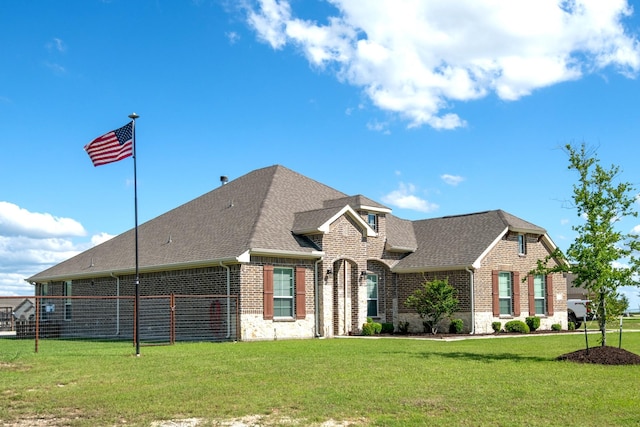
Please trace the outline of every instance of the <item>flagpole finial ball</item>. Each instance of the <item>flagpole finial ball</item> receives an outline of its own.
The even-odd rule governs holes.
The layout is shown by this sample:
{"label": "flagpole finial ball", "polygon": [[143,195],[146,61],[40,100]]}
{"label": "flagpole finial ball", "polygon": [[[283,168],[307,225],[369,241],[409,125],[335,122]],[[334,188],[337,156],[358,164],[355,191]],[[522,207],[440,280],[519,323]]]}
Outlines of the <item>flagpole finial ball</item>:
{"label": "flagpole finial ball", "polygon": [[128,116],[130,118],[134,120],[140,117],[139,115],[134,112]]}

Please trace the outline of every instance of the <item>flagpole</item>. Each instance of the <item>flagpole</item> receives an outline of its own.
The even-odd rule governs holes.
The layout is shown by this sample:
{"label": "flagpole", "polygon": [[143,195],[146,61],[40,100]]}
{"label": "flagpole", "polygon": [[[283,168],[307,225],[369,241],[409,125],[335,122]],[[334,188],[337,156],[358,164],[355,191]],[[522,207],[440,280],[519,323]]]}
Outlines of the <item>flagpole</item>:
{"label": "flagpole", "polygon": [[139,302],[140,298],[139,283],[139,266],[138,243],[138,212],[137,189],[136,145],[135,120],[140,117],[134,112],[128,116],[132,121],[132,137],[134,172],[134,189],[135,233],[135,314],[134,312],[135,320],[135,338],[136,356],[140,356],[140,341]]}

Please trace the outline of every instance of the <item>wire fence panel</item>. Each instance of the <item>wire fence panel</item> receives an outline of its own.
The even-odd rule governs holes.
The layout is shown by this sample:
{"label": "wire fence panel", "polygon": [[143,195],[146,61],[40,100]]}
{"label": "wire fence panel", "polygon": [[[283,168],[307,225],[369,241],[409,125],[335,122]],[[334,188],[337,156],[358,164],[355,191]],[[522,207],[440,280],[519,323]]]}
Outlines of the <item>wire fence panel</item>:
{"label": "wire fence panel", "polygon": [[169,344],[172,342],[171,337],[171,296],[155,296],[153,297],[141,297],[139,314],[140,328],[140,344],[157,344],[164,343]]}
{"label": "wire fence panel", "polygon": [[[0,339],[34,339],[37,352],[39,340],[57,339],[62,340],[126,341],[136,342],[136,306],[134,296],[39,296],[22,298],[32,305],[18,314],[16,307],[21,299],[14,297],[0,297]],[[162,296],[140,296],[138,314],[140,341],[141,345],[171,344],[182,341],[232,341],[238,339],[238,300],[236,296],[216,295],[162,295]]]}

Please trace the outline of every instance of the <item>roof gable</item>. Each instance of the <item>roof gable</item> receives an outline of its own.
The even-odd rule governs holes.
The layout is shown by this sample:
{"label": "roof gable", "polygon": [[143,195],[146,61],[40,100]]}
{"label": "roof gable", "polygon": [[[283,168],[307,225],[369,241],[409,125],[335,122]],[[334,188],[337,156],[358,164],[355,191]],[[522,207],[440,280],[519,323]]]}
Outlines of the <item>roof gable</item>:
{"label": "roof gable", "polygon": [[350,216],[361,228],[368,237],[376,236],[377,234],[368,223],[364,221],[350,205],[346,205],[341,208],[335,207],[295,213],[294,220],[293,232],[297,234],[322,233],[328,233],[330,230],[330,225],[340,217],[344,215]]}
{"label": "roof gable", "polygon": [[418,246],[417,250],[397,263],[392,271],[399,272],[470,268],[477,268],[480,262],[486,255],[508,231],[523,232],[541,235],[545,235],[546,231],[540,227],[500,210],[494,210],[469,214],[414,221],[413,226]]}

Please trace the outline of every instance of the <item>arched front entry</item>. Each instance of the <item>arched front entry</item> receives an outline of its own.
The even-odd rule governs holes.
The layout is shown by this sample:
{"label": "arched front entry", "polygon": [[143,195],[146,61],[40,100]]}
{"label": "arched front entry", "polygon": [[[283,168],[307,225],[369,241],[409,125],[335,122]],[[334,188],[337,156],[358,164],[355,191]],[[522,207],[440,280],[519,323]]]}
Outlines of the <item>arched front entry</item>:
{"label": "arched front entry", "polygon": [[333,262],[332,275],[333,280],[332,301],[332,311],[333,315],[332,324],[334,335],[346,335],[359,329],[359,321],[361,308],[359,302],[359,284],[360,276],[357,264],[351,260],[343,259]]}

